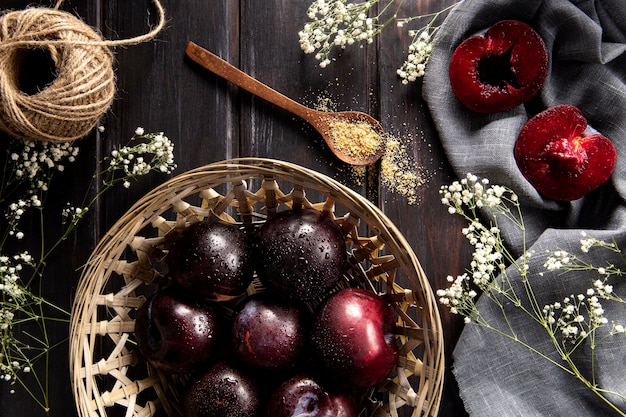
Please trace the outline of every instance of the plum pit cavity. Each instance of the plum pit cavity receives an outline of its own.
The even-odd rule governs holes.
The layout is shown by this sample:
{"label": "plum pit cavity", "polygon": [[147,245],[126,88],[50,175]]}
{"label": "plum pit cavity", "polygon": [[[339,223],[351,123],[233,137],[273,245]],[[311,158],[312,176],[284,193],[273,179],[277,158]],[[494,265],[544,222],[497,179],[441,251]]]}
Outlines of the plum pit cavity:
{"label": "plum pit cavity", "polygon": [[511,49],[510,49],[501,54],[497,54],[493,53],[481,58],[477,65],[477,71],[479,79],[481,83],[496,87],[505,91],[508,85],[518,88],[516,77],[511,64]]}

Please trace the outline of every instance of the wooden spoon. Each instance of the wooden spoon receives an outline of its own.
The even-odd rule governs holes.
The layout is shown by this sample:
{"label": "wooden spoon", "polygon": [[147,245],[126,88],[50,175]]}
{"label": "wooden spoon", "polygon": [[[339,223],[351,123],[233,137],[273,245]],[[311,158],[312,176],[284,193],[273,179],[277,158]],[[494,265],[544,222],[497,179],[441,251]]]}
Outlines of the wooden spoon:
{"label": "wooden spoon", "polygon": [[[312,125],[321,135],[331,150],[340,160],[353,165],[369,165],[374,163],[383,155],[385,148],[384,132],[379,122],[365,113],[353,111],[333,112],[318,111],[307,107],[287,97],[250,76],[212,53],[190,41],[185,49],[188,57],[206,69],[259,97],[300,117]],[[368,144],[362,148],[360,144]]]}

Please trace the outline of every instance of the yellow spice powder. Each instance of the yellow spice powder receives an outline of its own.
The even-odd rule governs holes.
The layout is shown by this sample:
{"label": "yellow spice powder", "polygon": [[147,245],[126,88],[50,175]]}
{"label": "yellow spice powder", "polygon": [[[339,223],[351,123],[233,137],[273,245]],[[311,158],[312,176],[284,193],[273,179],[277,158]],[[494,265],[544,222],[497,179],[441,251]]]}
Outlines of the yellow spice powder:
{"label": "yellow spice powder", "polygon": [[418,189],[428,181],[427,173],[409,156],[406,145],[402,144],[399,140],[389,135],[386,142],[386,150],[381,160],[380,171],[380,177],[382,185],[391,191],[404,196],[409,204],[414,204],[418,203]]}
{"label": "yellow spice powder", "polygon": [[372,128],[371,124],[364,122],[352,122],[344,120],[331,121],[329,134],[335,147],[350,156],[356,158],[370,156],[376,153],[383,143],[383,137]]}

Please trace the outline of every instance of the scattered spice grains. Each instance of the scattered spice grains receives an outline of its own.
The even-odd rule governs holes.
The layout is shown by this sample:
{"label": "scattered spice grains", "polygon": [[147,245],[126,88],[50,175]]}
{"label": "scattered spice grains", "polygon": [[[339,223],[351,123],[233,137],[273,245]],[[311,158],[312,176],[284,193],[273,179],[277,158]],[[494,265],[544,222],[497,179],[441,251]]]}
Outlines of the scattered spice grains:
{"label": "scattered spice grains", "polygon": [[334,100],[329,97],[319,96],[313,106],[316,110],[320,111],[324,111],[328,112],[337,111],[337,105]]}
{"label": "scattered spice grains", "polygon": [[[408,205],[414,205],[419,204],[419,190],[429,182],[433,174],[424,167],[419,165],[414,158],[409,152],[409,145],[414,140],[412,136],[408,135],[404,138],[395,137],[391,135],[387,134],[385,138],[386,149],[380,161],[379,179],[381,187],[392,193],[398,194],[407,199]],[[350,177],[356,186],[361,186],[372,179],[367,178],[368,173],[374,173],[365,166],[350,166]]]}
{"label": "scattered spice grains", "polygon": [[387,134],[386,149],[380,164],[380,175],[381,185],[392,191],[404,196],[409,204],[413,205],[418,203],[418,194],[419,188],[425,185],[430,180],[430,175],[423,167],[419,166],[414,159],[409,154],[407,150],[407,145],[397,138]]}
{"label": "scattered spice grains", "polygon": [[330,123],[329,135],[336,149],[342,151],[349,156],[357,159],[364,158],[374,155],[384,143],[384,138],[374,129],[370,123],[364,122],[355,122],[347,120],[335,120]]}

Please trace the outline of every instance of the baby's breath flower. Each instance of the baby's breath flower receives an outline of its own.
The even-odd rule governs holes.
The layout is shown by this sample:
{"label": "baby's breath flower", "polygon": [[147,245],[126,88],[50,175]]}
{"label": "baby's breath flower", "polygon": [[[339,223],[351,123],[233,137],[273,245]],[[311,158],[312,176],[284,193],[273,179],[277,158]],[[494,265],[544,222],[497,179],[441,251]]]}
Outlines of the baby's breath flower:
{"label": "baby's breath flower", "polygon": [[[304,24],[303,28],[298,32],[300,47],[307,54],[314,54],[315,58],[320,61],[319,66],[323,68],[331,63],[330,55],[335,48],[344,49],[350,45],[357,44],[364,45],[373,43],[375,37],[387,26],[395,21],[398,28],[402,28],[413,21],[425,18],[430,19],[426,26],[419,30],[409,30],[408,34],[413,39],[409,45],[407,59],[396,72],[404,84],[414,81],[423,76],[425,71],[426,65],[433,48],[432,39],[439,27],[435,22],[458,3],[446,7],[438,12],[434,13],[403,18],[397,17],[402,1],[395,10],[389,11],[396,1],[386,0],[379,13],[374,16],[369,16],[374,8],[381,0],[372,0],[360,2],[350,2],[346,0],[315,0],[309,7],[306,14],[310,21]],[[391,15],[386,17],[388,10]]]}
{"label": "baby's breath flower", "polygon": [[48,185],[56,172],[63,171],[67,163],[73,163],[80,150],[70,142],[60,143],[11,140],[10,145],[9,164],[4,167],[5,172],[13,174],[3,186],[2,191],[8,194],[0,196],[5,200],[10,201],[13,196],[9,193],[15,190],[21,190],[22,194],[6,206],[4,216],[7,221],[8,227],[6,231],[9,235],[21,240],[26,236],[20,229],[20,222],[25,214],[32,208],[41,208],[41,194],[48,190]]}
{"label": "baby's breath flower", "polygon": [[[320,61],[320,67],[326,67],[330,62],[330,54],[335,47],[342,49],[355,43],[367,44],[372,43],[374,38],[389,22],[380,22],[383,12],[373,17],[367,17],[370,11],[380,0],[372,0],[359,3],[348,3],[348,0],[316,0],[308,7],[307,16],[311,21],[306,23],[303,28],[298,34],[301,48],[307,54],[315,54],[315,58]],[[382,11],[386,9],[394,2],[390,2]]]}
{"label": "baby's breath flower", "polygon": [[[132,146],[128,145],[116,150],[112,151],[110,157],[107,158],[108,166],[106,173],[109,175],[105,181],[105,185],[112,185],[120,181],[126,189],[131,186],[130,179],[145,175],[153,171],[169,174],[176,168],[176,164],[174,163],[173,144],[162,132],[144,134],[144,129],[140,127],[135,130],[135,135],[130,142],[139,141]],[[122,177],[119,176],[121,171]]]}
{"label": "baby's breath flower", "polygon": [[429,25],[421,31],[409,31],[409,35],[413,38],[411,44],[409,45],[407,58],[397,71],[397,75],[401,78],[403,85],[415,81],[419,78],[424,76],[427,63],[433,49],[432,40],[432,36],[437,29]]}
{"label": "baby's breath flower", "polygon": [[[509,253],[500,234],[499,218],[503,216],[518,227],[525,248],[525,231],[518,197],[511,189],[497,185],[489,185],[489,181],[479,179],[474,175],[468,174],[463,178],[440,188],[441,202],[451,214],[462,215],[468,224],[460,230],[474,249],[469,267],[464,274],[447,278],[449,286],[436,292],[440,303],[448,308],[451,313],[463,315],[465,324],[475,323],[520,343],[580,380],[595,393],[604,399],[605,390],[597,386],[594,374],[590,379],[580,371],[574,360],[574,351],[582,346],[592,349],[591,356],[605,338],[614,335],[626,335],[625,325],[610,320],[604,307],[605,302],[626,304],[626,300],[617,295],[612,282],[617,276],[621,279],[624,274],[620,268],[608,262],[603,265],[593,265],[580,256],[565,250],[546,250],[544,256],[543,271],[530,271],[529,259],[537,256],[533,250],[527,250],[518,258]],[[536,279],[555,278],[554,271],[563,273],[585,271],[599,274],[590,283],[590,288],[577,294],[572,294],[552,303],[540,306],[529,275],[536,272]],[[518,307],[544,330],[561,362],[554,361],[534,346],[528,344],[518,335],[514,320],[507,312],[513,307]],[[615,242],[605,242],[583,233],[581,237],[581,254],[600,248],[617,253],[623,258],[621,251]],[[478,292],[502,312],[502,320],[495,324],[489,323],[480,313],[475,302]],[[511,270],[517,272],[522,282],[513,282],[509,275]],[[503,330],[503,323],[509,326],[507,330]]]}
{"label": "baby's breath flower", "polygon": [[[576,271],[588,271],[595,270],[600,275],[607,276],[618,275],[622,275],[622,271],[613,264],[602,265],[600,266],[593,265],[578,256],[563,250],[556,250],[548,254],[544,266],[548,271],[553,271],[562,270],[563,272]],[[581,244],[581,252],[586,253],[593,247],[604,248],[614,252],[621,252],[615,243],[609,243],[593,238],[584,238],[580,240]]]}
{"label": "baby's breath flower", "polygon": [[416,80],[424,75],[429,58],[433,49],[432,39],[440,26],[436,24],[439,18],[459,3],[457,2],[435,13],[399,18],[398,13],[401,3],[389,17],[384,16],[388,10],[395,2],[391,0],[387,0],[381,11],[374,16],[368,16],[380,0],[372,0],[352,3],[347,0],[315,0],[309,7],[306,14],[310,21],[305,23],[302,29],[297,33],[300,40],[300,48],[307,54],[314,54],[316,60],[320,61],[319,66],[323,69],[331,63],[330,55],[335,48],[344,49],[349,45],[358,44],[362,46],[373,43],[376,36],[387,26],[395,21],[396,27],[403,28],[413,21],[426,18],[430,19],[426,25],[417,31],[412,29],[407,32],[411,38],[406,59],[397,72],[404,85]]}
{"label": "baby's breath flower", "polygon": [[467,273],[456,277],[448,276],[447,279],[451,284],[447,289],[439,289],[436,293],[439,298],[440,303],[450,308],[450,311],[454,314],[462,314],[470,317],[475,309],[475,303],[474,299],[477,295],[475,291],[465,291],[466,288],[470,279]]}
{"label": "baby's breath flower", "polygon": [[499,185],[493,185],[489,186],[489,181],[485,179],[480,179],[469,172],[464,179],[452,182],[449,186],[444,186],[440,189],[441,203],[449,207],[450,214],[465,214],[464,207],[472,211],[478,208],[484,208],[493,211],[501,211],[510,212],[510,209],[506,206],[506,202],[511,203],[517,208],[520,206],[516,203],[515,192]]}
{"label": "baby's breath flower", "polygon": [[68,203],[62,211],[62,220],[63,224],[71,223],[74,224],[78,223],[85,215],[89,209],[88,207],[83,208],[70,206]]}

